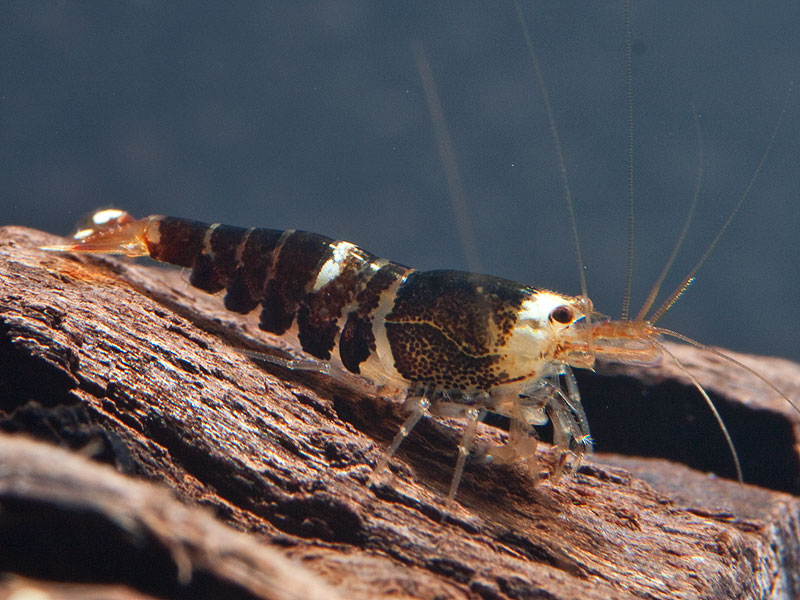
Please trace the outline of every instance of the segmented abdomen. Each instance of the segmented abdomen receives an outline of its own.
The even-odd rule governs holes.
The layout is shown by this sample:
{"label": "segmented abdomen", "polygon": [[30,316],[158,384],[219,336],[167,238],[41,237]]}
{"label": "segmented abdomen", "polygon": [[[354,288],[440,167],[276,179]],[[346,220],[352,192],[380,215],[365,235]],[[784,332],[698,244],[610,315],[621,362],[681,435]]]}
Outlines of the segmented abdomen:
{"label": "segmented abdomen", "polygon": [[381,365],[388,377],[399,377],[424,389],[440,391],[478,389],[487,390],[512,380],[500,367],[503,347],[516,321],[522,303],[535,291],[531,288],[495,277],[451,271],[416,272],[407,267],[379,258],[353,244],[302,231],[240,228],[216,224],[212,225],[171,217],[156,217],[158,235],[149,236],[147,243],[151,258],[191,269],[190,284],[212,293],[226,289],[224,303],[228,310],[246,314],[261,306],[259,327],[278,336],[292,330],[305,352],[326,362],[337,354],[346,369],[360,375],[364,361]]}

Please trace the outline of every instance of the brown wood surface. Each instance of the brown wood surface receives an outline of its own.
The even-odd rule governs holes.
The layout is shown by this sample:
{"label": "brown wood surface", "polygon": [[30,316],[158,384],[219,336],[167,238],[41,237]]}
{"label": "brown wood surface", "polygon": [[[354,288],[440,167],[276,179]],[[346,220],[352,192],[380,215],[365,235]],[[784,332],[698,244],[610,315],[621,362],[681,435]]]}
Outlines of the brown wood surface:
{"label": "brown wood surface", "polygon": [[[727,481],[669,461],[596,453],[570,479],[533,487],[520,467],[468,463],[456,505],[445,502],[459,431],[457,422],[423,421],[406,442],[378,487],[366,488],[366,477],[404,418],[401,406],[338,386],[325,377],[257,365],[239,349],[263,349],[264,339],[253,325],[224,311],[219,299],[190,288],[182,274],[120,260],[43,252],[37,248],[58,238],[19,227],[0,228],[0,431],[0,572],[0,598],[19,589],[40,589],[54,598],[111,589],[117,598],[204,598],[795,598],[800,596],[800,503],[789,492],[799,492],[798,416],[761,382],[713,356],[670,345],[710,390],[734,436],[748,479],[781,491]],[[630,451],[683,460],[698,467],[730,469],[730,456],[683,374],[668,362],[648,369],[606,369],[606,376],[582,374],[581,383],[598,450]],[[800,397],[800,367],[786,360],[741,357],[795,398]],[[479,432],[484,441],[503,434],[486,425]],[[542,444],[542,463],[551,458]]]}

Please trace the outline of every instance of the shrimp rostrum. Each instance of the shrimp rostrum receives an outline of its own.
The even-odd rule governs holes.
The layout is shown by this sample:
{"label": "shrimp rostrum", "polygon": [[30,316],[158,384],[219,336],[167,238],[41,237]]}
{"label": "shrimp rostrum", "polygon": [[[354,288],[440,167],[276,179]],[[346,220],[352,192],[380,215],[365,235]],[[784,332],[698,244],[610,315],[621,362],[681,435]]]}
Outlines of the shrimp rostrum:
{"label": "shrimp rostrum", "polygon": [[499,461],[523,460],[534,479],[538,477],[536,426],[551,422],[557,456],[553,476],[576,466],[592,444],[578,388],[570,367],[592,368],[597,358],[648,365],[658,361],[663,349],[657,338],[663,331],[642,320],[609,321],[594,313],[591,301],[585,296],[572,297],[490,276],[450,270],[418,271],[375,256],[353,244],[302,231],[241,228],[154,215],[137,221],[120,210],[97,211],[89,228],[79,231],[73,243],[49,250],[146,256],[191,270],[190,284],[210,293],[225,291],[225,308],[243,315],[260,309],[259,328],[286,338],[310,358],[302,364],[333,375],[357,376],[384,397],[402,396],[411,413],[369,479],[372,483],[419,419],[427,414],[462,418],[466,421],[448,497],[454,497],[480,420],[490,411],[509,418],[510,426],[507,444],[488,450],[488,456]]}

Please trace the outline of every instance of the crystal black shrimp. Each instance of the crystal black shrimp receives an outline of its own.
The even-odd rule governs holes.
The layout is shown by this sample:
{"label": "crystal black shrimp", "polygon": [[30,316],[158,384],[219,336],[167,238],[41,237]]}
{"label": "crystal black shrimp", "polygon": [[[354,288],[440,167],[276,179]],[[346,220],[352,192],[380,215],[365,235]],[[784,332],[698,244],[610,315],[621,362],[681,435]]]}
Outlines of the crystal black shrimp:
{"label": "crystal black shrimp", "polygon": [[[315,369],[336,376],[357,377],[385,397],[403,397],[411,413],[369,478],[372,484],[412,428],[426,414],[466,419],[448,498],[454,498],[479,423],[489,411],[509,418],[510,426],[507,445],[490,449],[489,456],[499,461],[523,460],[534,480],[538,477],[536,425],[552,422],[554,445],[559,455],[553,474],[557,478],[566,465],[575,466],[592,445],[578,387],[570,367],[592,368],[598,358],[617,362],[652,364],[668,351],[659,340],[661,334],[676,335],[645,320],[607,320],[594,312],[588,296],[572,297],[490,276],[450,270],[418,271],[377,257],[349,243],[302,231],[234,227],[154,215],[137,221],[122,210],[98,210],[88,228],[77,233],[75,242],[49,250],[146,256],[191,270],[190,284],[212,294],[226,289],[225,308],[244,315],[260,308],[259,327],[269,333],[285,337],[310,360],[284,361],[285,366]],[[721,424],[707,394],[690,375]]]}

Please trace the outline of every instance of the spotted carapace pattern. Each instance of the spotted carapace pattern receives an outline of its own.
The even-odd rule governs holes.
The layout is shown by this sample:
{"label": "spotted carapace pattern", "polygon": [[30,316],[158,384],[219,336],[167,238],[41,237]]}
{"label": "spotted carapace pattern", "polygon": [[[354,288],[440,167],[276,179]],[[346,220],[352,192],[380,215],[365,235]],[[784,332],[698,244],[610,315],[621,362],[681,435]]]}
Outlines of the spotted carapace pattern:
{"label": "spotted carapace pattern", "polygon": [[346,370],[360,375],[360,366],[377,348],[375,314],[384,303],[391,306],[382,323],[395,367],[403,378],[431,391],[490,390],[511,380],[511,375],[503,369],[501,358],[524,300],[537,292],[532,288],[499,278],[457,271],[418,272],[399,264],[383,260],[351,244],[304,231],[239,228],[216,224],[212,225],[171,217],[158,217],[158,235],[148,247],[151,258],[191,269],[190,284],[211,294],[225,289],[225,308],[245,315],[260,305],[260,329],[281,336],[294,326],[302,350],[314,357],[328,362],[336,352]]}
{"label": "spotted carapace pattern", "polygon": [[535,290],[504,279],[456,271],[429,271],[410,274],[396,292],[392,309],[385,319],[386,332],[398,371],[408,380],[427,383],[433,389],[473,389],[490,390],[499,385],[510,382],[511,376],[503,370],[501,358],[523,303]]}

